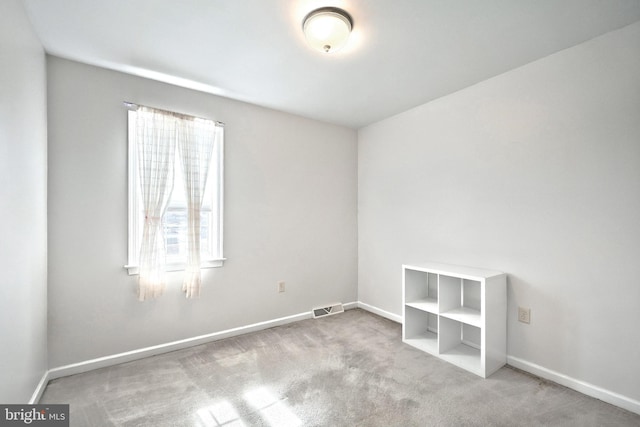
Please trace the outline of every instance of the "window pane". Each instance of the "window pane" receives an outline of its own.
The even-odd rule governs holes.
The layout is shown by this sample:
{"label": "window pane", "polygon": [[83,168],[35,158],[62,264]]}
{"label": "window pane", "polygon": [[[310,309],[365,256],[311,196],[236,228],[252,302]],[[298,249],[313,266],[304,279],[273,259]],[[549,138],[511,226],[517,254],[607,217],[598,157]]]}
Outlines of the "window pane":
{"label": "window pane", "polygon": [[170,208],[165,214],[163,223],[167,254],[168,259],[182,256],[186,253],[186,232],[187,216],[186,209],[182,209]]}
{"label": "window pane", "polygon": [[211,212],[201,211],[201,255],[203,259],[209,259],[213,258],[216,254],[211,253],[212,242],[211,240],[216,236],[212,236],[211,229]]}
{"label": "window pane", "polygon": [[[171,206],[167,211],[163,221],[167,255],[169,261],[178,262],[185,262],[187,253],[187,213],[186,208],[175,207]],[[211,229],[212,219],[212,212],[203,210],[201,213],[201,255],[203,260],[212,258],[218,255],[211,252],[213,240],[215,237]]]}

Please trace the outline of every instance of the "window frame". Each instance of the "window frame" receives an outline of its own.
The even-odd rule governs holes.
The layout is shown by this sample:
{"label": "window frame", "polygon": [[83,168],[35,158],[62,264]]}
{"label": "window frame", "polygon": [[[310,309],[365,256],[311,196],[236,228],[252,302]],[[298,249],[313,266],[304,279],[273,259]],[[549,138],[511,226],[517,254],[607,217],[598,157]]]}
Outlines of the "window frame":
{"label": "window frame", "polygon": [[[142,227],[140,201],[136,134],[135,130],[136,110],[130,108],[127,115],[128,153],[128,203],[127,207],[128,213],[128,263],[124,267],[130,276],[139,274],[139,254],[142,232]],[[226,259],[223,255],[224,241],[223,227],[224,223],[224,129],[221,137],[212,157],[207,186],[217,181],[217,189],[212,189],[210,202],[211,206],[212,220],[209,230],[217,230],[218,240],[212,242],[211,247],[218,256],[214,257],[202,258],[201,268],[213,268],[222,267]],[[171,262],[167,259],[166,271],[184,271],[186,267],[186,260],[178,262]],[[214,221],[217,216],[218,221]]]}

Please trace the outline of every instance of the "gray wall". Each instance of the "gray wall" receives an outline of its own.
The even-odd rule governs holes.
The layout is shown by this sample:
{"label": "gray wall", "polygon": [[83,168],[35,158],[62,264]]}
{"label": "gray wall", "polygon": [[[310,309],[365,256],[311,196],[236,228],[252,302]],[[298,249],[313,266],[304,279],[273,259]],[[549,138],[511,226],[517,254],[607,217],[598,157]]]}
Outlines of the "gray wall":
{"label": "gray wall", "polygon": [[[49,135],[49,367],[55,367],[304,312],[324,303],[356,301],[357,287],[357,132],[244,103],[48,56]],[[137,302],[135,291],[137,276],[128,276],[123,266],[127,260],[127,116],[123,100],[225,121],[225,256],[229,259],[223,268],[205,270],[201,298],[187,301],[180,290],[181,272],[171,273],[168,291],[155,301]],[[277,281],[286,281],[286,292],[278,294]]]}
{"label": "gray wall", "polygon": [[[359,300],[400,315],[401,311],[401,263],[429,260],[501,270],[509,273],[508,300],[508,355],[637,400],[640,396],[640,217],[640,25],[636,23],[380,122],[359,130]],[[531,307],[531,325],[517,322],[517,306]]]}
{"label": "gray wall", "polygon": [[28,401],[47,368],[47,289],[46,285],[47,265],[47,216],[46,73],[44,52],[34,33],[19,0],[3,0],[0,4],[0,269],[2,273],[0,283],[0,403],[24,403]]}

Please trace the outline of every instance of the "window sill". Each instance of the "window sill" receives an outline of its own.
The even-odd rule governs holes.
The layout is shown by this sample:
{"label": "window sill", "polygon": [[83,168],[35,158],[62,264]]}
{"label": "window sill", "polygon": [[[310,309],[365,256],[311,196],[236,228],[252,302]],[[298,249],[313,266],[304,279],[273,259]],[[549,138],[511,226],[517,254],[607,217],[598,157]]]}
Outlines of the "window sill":
{"label": "window sill", "polygon": [[[207,260],[202,262],[201,267],[202,269],[223,267],[226,258],[221,258],[223,259]],[[166,272],[180,271],[184,271],[186,267],[186,263],[171,263],[166,265]],[[125,265],[124,268],[128,270],[128,275],[139,275],[139,265]]]}

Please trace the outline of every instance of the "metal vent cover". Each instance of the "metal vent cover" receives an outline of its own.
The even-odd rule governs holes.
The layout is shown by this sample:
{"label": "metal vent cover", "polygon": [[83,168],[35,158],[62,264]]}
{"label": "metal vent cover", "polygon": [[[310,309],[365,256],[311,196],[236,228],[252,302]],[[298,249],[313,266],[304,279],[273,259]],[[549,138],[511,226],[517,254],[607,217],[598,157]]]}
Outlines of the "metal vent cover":
{"label": "metal vent cover", "polygon": [[314,319],[344,312],[344,309],[342,303],[338,303],[327,306],[312,308],[312,313]]}

